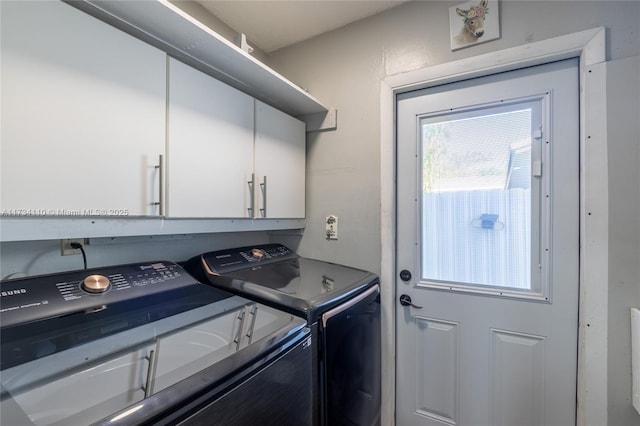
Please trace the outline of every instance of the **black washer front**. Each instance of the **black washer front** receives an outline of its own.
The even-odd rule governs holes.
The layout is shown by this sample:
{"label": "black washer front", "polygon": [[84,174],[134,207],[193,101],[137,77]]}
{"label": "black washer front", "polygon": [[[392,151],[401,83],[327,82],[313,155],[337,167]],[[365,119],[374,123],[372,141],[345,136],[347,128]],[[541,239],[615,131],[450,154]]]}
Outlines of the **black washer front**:
{"label": "black washer front", "polygon": [[317,348],[317,390],[319,403],[317,420],[319,424],[334,426],[374,426],[380,424],[381,388],[381,363],[379,279],[375,274],[358,269],[302,257],[281,244],[267,244],[210,252],[197,256],[186,262],[185,268],[202,282],[306,319],[312,331],[313,343]]}

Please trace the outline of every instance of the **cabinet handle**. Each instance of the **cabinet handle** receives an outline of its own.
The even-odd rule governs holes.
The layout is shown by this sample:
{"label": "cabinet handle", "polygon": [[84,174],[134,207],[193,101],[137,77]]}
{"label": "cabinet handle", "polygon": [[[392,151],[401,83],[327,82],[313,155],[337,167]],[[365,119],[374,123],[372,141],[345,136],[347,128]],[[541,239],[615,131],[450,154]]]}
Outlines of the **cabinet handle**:
{"label": "cabinet handle", "polygon": [[236,336],[233,341],[236,345],[236,351],[240,349],[241,338],[244,327],[245,313],[245,309],[243,308],[241,312],[237,318],[240,322],[238,330]]}
{"label": "cabinet handle", "polygon": [[266,218],[267,216],[267,178],[266,174],[263,178],[263,183],[260,184],[263,195],[263,206],[260,210],[261,214],[261,216]]}
{"label": "cabinet handle", "polygon": [[248,210],[248,214],[249,218],[253,218],[254,212],[255,195],[254,193],[255,175],[256,174],[252,173],[251,178],[251,180],[247,182],[249,187],[250,201]]}
{"label": "cabinet handle", "polygon": [[144,392],[144,398],[148,398],[152,394],[155,380],[155,370],[157,362],[157,351],[151,349],[149,355],[144,358],[148,360],[148,364],[147,375],[145,385],[143,388]]}
{"label": "cabinet handle", "polygon": [[246,336],[248,339],[248,343],[250,344],[252,340],[255,324],[257,317],[258,306],[254,305],[251,309],[250,311],[250,315],[252,315],[251,322],[251,323],[248,330],[246,334]]}
{"label": "cabinet handle", "polygon": [[155,167],[159,173],[159,195],[158,202],[154,202],[153,205],[159,205],[159,216],[164,216],[164,160],[163,162],[164,157],[161,153],[159,156],[159,163]]}

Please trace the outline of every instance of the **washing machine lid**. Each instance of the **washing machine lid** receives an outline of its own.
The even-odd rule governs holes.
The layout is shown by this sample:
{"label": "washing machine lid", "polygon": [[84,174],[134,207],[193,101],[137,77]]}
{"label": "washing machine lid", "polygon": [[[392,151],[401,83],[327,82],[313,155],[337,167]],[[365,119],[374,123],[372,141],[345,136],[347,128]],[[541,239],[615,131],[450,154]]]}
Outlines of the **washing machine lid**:
{"label": "washing machine lid", "polygon": [[187,264],[200,269],[196,274],[217,287],[304,317],[311,323],[315,322],[322,313],[378,282],[378,277],[374,274],[364,270],[298,256],[291,250],[281,244],[269,244],[212,252],[201,255],[196,261]]}
{"label": "washing machine lid", "polygon": [[[147,263],[111,266],[7,280],[0,282],[2,301],[0,312],[1,348],[0,369],[2,370],[80,345],[220,301],[230,298],[231,294],[221,291],[211,291],[200,284],[177,264],[166,261],[156,261]],[[101,286],[100,291],[85,288],[85,282]]]}
{"label": "washing machine lid", "polygon": [[[179,383],[207,371],[207,380],[224,380],[239,369],[271,352],[305,327],[305,321],[292,315],[198,282],[176,263],[156,262],[100,268],[3,281],[0,286],[3,295],[0,316],[1,373],[0,408],[2,424],[90,424],[130,405],[157,395],[158,405],[145,404],[144,410],[158,411],[177,401],[165,399],[167,394],[177,397],[171,390]],[[102,293],[93,293],[81,286],[87,276],[107,277],[109,284]],[[189,398],[182,388],[179,398]]]}

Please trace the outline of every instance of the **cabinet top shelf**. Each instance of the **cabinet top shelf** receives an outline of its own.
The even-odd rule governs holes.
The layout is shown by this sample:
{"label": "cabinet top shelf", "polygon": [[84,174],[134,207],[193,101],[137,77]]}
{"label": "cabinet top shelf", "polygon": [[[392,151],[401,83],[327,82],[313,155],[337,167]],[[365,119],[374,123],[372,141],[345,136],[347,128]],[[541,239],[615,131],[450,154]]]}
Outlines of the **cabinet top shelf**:
{"label": "cabinet top shelf", "polygon": [[69,4],[134,36],[166,52],[170,55],[248,94],[289,114],[296,116],[326,112],[328,108],[301,88],[268,67],[177,7],[165,0],[130,1],[80,0],[64,0]]}

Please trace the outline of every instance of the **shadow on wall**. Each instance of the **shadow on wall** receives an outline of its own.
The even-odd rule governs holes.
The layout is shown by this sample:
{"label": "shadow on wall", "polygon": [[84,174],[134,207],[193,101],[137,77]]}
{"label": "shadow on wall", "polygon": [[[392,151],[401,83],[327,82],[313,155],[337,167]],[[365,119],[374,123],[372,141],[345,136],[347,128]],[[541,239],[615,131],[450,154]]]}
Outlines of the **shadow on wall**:
{"label": "shadow on wall", "polygon": [[[242,246],[275,242],[284,244],[296,251],[302,234],[271,232],[249,232],[204,234],[103,238],[91,238],[85,248],[88,268],[157,260],[179,262],[204,252]],[[5,242],[0,244],[0,277],[4,279],[82,269],[83,265],[82,255],[61,256],[60,240]]]}

